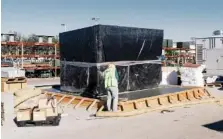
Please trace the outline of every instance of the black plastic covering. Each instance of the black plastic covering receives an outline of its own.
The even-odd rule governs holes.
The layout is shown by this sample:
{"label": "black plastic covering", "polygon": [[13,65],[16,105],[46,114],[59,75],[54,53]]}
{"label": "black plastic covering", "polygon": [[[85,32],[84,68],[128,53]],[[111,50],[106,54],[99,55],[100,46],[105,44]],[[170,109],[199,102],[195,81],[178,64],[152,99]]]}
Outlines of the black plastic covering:
{"label": "black plastic covering", "polygon": [[163,34],[163,30],[126,27],[115,26],[105,25],[98,25],[94,26],[62,33],[60,33],[60,46],[61,60],[71,61],[86,62],[96,63],[114,61],[122,61],[129,60],[127,61],[136,60],[152,60],[157,59],[157,56],[160,56],[162,52]]}
{"label": "black plastic covering", "polygon": [[[99,71],[103,72],[105,70],[105,66],[98,67],[89,67],[91,68],[83,67],[79,67],[71,65],[62,64],[61,69],[61,89],[67,91],[76,93],[80,93],[85,96],[91,97],[95,97],[103,95],[105,95],[106,91],[105,93],[103,78],[100,75]],[[131,91],[157,87],[161,81],[162,77],[161,66],[161,64],[155,64],[149,63],[147,64],[140,64],[128,66],[116,66],[119,76],[119,92]]]}
{"label": "black plastic covering", "polygon": [[[119,94],[119,99],[122,100],[133,100],[137,99],[150,97],[155,96],[167,94],[176,93],[178,92],[193,89],[189,87],[173,86],[159,85],[161,86],[154,87],[156,88],[152,88],[141,90],[131,91],[122,93],[121,91]],[[59,88],[61,87],[57,86],[56,87],[47,89],[44,89],[44,91],[59,93],[63,93]],[[106,100],[106,96],[104,95],[105,96],[101,96],[100,99],[105,100]]]}
{"label": "black plastic covering", "polygon": [[143,98],[155,96],[167,94],[174,93],[187,90],[192,89],[190,88],[186,88],[174,86],[158,86],[158,87],[142,90],[132,91],[128,93],[121,93],[119,94],[119,98],[126,100],[133,100]]}
{"label": "black plastic covering", "polygon": [[106,66],[99,65],[89,66],[85,66],[77,65],[78,62],[82,62],[91,64],[96,63],[113,62],[115,63],[120,78],[119,83],[119,92],[131,91],[157,87],[162,79],[161,68],[161,64],[157,63],[147,63],[143,62],[132,65],[117,65],[116,62],[134,61],[132,62],[147,60],[157,60],[162,52],[163,34],[163,30],[149,29],[126,27],[103,25],[97,25],[95,26],[89,27],[72,31],[61,33],[60,38],[61,72],[61,90],[71,92],[80,93],[85,96],[92,97],[96,97],[105,94],[103,79],[99,73],[104,71]]}

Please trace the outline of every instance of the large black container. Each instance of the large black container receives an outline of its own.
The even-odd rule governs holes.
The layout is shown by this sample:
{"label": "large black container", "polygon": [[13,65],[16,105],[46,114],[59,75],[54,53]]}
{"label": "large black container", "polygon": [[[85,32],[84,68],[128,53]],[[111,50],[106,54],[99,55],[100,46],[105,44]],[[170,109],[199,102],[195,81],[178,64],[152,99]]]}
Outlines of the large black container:
{"label": "large black container", "polygon": [[[104,71],[106,66],[101,66],[83,67],[79,67],[75,65],[70,64],[70,62],[62,62],[61,67],[61,90],[62,90],[75,93],[79,93],[86,96],[91,97],[95,97],[99,95],[105,95],[104,84],[103,79],[99,73]],[[140,64],[125,66],[117,65],[116,67],[118,72],[119,78],[119,92],[132,91],[145,89],[149,88],[153,88],[157,86],[158,86],[161,81],[162,78],[161,65],[160,63],[143,63],[145,64]]]}
{"label": "large black container", "polygon": [[105,25],[97,25],[95,26],[89,27],[71,31],[62,33],[61,32],[59,36],[60,40],[60,46],[61,60],[73,61],[86,62],[96,63],[100,62],[132,60],[153,60],[157,59],[157,56],[160,56],[162,51],[163,34],[163,30],[126,27],[115,26]]}
{"label": "large black container", "polygon": [[89,27],[72,31],[66,32],[60,34],[61,71],[61,90],[77,93],[90,97],[94,97],[105,94],[103,79],[99,74],[105,70],[107,62],[113,62],[116,66],[120,77],[119,84],[119,92],[141,90],[158,86],[161,80],[161,63],[156,61],[162,52],[163,34],[163,30],[149,29],[126,27],[103,25],[97,25],[95,26]]}

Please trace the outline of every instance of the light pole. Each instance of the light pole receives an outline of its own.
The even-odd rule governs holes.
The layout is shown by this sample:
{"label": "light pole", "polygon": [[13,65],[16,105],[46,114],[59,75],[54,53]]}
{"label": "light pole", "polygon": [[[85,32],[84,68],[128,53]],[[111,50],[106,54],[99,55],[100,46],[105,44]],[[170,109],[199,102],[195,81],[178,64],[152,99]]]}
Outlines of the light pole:
{"label": "light pole", "polygon": [[23,61],[24,49],[23,50],[24,45],[22,41],[21,42],[21,67],[23,70],[23,64],[24,66]]}
{"label": "light pole", "polygon": [[64,27],[64,31],[68,30],[66,28],[66,24],[62,24],[60,25]]}
{"label": "light pole", "polygon": [[54,47],[54,61],[55,75],[55,79],[57,75],[56,59],[57,57],[56,58],[57,54],[57,44],[55,44]]}
{"label": "light pole", "polygon": [[99,18],[93,17],[91,20],[95,21],[95,25],[97,25],[99,20],[101,19]]}

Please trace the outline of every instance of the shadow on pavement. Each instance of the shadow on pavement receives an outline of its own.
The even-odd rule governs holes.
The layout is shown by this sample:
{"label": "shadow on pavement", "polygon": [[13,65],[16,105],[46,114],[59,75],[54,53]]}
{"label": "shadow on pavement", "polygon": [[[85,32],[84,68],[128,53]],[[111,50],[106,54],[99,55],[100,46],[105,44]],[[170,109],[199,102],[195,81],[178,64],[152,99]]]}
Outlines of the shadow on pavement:
{"label": "shadow on pavement", "polygon": [[223,120],[222,120],[220,121],[219,121],[212,123],[204,125],[203,126],[210,129],[221,132],[223,132]]}

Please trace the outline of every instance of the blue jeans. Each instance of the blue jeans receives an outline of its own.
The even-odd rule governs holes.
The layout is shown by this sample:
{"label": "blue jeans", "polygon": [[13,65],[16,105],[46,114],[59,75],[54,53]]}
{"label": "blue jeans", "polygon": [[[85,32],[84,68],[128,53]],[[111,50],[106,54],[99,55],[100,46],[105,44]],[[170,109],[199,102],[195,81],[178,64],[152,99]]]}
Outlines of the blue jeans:
{"label": "blue jeans", "polygon": [[118,106],[118,91],[119,93],[118,87],[110,87],[106,89],[107,93],[107,110],[110,111],[111,111],[111,110],[115,112],[116,110],[117,112]]}

